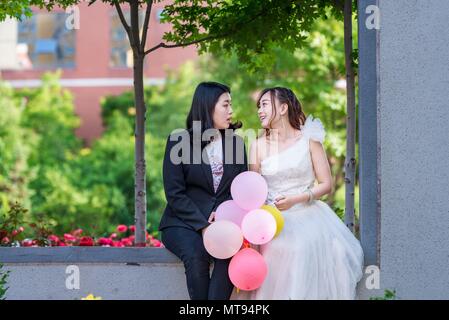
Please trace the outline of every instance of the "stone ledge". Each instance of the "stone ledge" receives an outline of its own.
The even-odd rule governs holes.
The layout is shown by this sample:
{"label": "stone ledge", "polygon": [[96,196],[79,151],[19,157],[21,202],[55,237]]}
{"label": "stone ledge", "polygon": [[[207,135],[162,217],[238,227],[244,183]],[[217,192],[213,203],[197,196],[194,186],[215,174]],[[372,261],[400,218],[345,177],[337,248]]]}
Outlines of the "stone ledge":
{"label": "stone ledge", "polygon": [[181,263],[179,259],[165,248],[137,248],[131,247],[123,248],[101,247],[12,247],[0,247],[0,263],[93,263],[129,263],[133,264],[148,263]]}
{"label": "stone ledge", "polygon": [[[5,264],[5,268],[11,271],[8,283],[10,288],[6,299],[76,299],[89,293],[94,293],[108,299],[189,299],[185,283],[185,271],[181,261],[173,254],[164,248],[142,248],[78,247],[58,247],[18,248],[0,247],[0,263]],[[82,286],[81,290],[68,290],[65,286],[66,276],[66,267],[71,264],[79,266]],[[357,290],[357,299],[368,299],[374,296],[383,296],[383,290],[367,290],[365,286],[367,273],[359,283]]]}

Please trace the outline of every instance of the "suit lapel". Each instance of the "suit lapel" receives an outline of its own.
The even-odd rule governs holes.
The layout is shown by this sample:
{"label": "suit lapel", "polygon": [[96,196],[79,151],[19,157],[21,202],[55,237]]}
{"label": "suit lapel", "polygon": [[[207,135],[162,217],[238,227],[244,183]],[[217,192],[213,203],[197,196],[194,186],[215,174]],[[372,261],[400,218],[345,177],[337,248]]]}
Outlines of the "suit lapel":
{"label": "suit lapel", "polygon": [[[222,138],[223,162],[223,175],[219,185],[217,189],[217,194],[219,194],[222,190],[228,183],[230,179],[233,175],[233,171],[236,167],[232,164],[234,163],[234,159],[231,160],[233,161],[226,161],[226,143],[228,144],[228,148],[232,147],[232,149],[235,149],[235,144],[233,140],[234,139],[233,135],[226,135],[226,133],[223,139]],[[233,158],[235,155],[235,150],[233,150]]]}
{"label": "suit lapel", "polygon": [[202,160],[201,163],[201,167],[205,176],[206,180],[211,191],[214,193],[213,181],[212,174],[211,166]]}

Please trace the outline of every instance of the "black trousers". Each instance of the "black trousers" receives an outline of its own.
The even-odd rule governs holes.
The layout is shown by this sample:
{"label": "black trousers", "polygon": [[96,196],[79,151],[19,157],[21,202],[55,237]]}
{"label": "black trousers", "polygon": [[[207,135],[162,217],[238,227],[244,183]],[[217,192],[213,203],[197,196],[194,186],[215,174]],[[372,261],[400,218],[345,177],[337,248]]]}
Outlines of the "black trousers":
{"label": "black trousers", "polygon": [[[209,255],[204,246],[201,231],[196,231],[181,227],[167,227],[162,232],[162,241],[165,247],[181,259],[184,264],[188,290],[189,294],[191,300],[229,300],[231,294],[234,287],[229,278],[228,273],[228,267],[231,259],[217,259]],[[212,260],[214,263],[214,268],[211,277],[209,271]]]}

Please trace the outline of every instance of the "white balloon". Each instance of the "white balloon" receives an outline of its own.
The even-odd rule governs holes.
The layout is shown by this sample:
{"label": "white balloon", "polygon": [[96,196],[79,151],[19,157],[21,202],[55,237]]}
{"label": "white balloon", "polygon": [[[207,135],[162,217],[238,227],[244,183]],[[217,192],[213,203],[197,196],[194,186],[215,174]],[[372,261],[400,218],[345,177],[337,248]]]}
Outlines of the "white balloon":
{"label": "white balloon", "polygon": [[208,227],[204,233],[203,237],[203,241],[206,251],[212,256],[218,259],[226,259],[230,258],[237,253],[240,249],[243,243],[243,235],[241,230],[239,226],[232,222],[224,220],[214,222]]}
{"label": "white balloon", "polygon": [[247,240],[251,243],[258,245],[264,244],[272,240],[276,232],[277,226],[276,221],[272,215],[265,210],[261,209],[256,209],[247,213],[243,219],[241,227],[245,238]]}

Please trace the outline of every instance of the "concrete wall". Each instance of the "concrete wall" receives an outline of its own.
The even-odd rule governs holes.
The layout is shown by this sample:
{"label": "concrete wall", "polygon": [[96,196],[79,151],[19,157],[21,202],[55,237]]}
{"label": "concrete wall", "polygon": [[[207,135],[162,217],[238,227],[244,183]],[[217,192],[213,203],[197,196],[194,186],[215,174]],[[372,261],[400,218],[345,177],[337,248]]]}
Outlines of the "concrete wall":
{"label": "concrete wall", "polygon": [[142,264],[138,266],[113,263],[89,263],[75,264],[79,267],[80,281],[80,289],[67,289],[66,284],[66,278],[70,282],[69,275],[73,273],[68,268],[69,274],[65,274],[69,264],[53,264],[49,265],[31,263],[33,264],[20,264],[7,266],[12,271],[9,282],[10,288],[7,293],[7,300],[78,300],[90,294],[101,297],[107,300],[155,300],[188,299],[188,293],[184,284],[185,280],[181,264]]}
{"label": "concrete wall", "polygon": [[133,299],[155,300],[184,299],[189,298],[185,282],[184,268],[182,264],[175,256],[165,249],[155,248],[142,249],[136,248],[100,248],[66,247],[68,248],[0,248],[0,259],[4,264],[4,269],[11,271],[8,281],[8,289],[6,299],[11,300],[21,300],[25,299],[38,300],[70,300],[79,299],[90,294],[109,300],[116,299],[124,300]]}
{"label": "concrete wall", "polygon": [[425,299],[449,299],[449,110],[449,0],[379,0],[381,19],[378,42],[378,89],[380,161],[380,185],[381,213],[380,247],[381,287],[396,289],[398,298]]}
{"label": "concrete wall", "polygon": [[[110,300],[131,300],[135,299],[144,300],[156,300],[189,299],[186,284],[184,268],[180,260],[167,250],[163,248],[107,248],[95,247],[91,248],[75,247],[47,248],[0,248],[0,259],[4,264],[4,269],[10,271],[7,295],[7,300],[76,300],[91,294]],[[360,281],[357,291],[358,299],[367,299],[378,296],[384,296],[380,290],[369,290],[365,284],[371,273],[367,272],[364,279]],[[79,290],[76,285],[78,280],[73,279],[79,274]]]}

